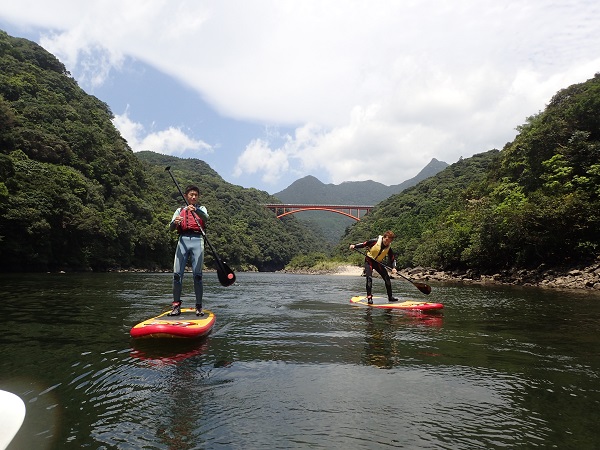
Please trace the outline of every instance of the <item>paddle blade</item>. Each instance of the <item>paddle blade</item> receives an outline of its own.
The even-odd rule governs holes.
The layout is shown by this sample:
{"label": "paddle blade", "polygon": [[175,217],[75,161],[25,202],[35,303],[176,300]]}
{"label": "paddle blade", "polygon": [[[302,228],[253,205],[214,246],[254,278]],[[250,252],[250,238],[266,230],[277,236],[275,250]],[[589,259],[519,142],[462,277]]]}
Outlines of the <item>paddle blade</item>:
{"label": "paddle blade", "polygon": [[236,279],[235,274],[231,268],[223,261],[217,260],[217,273],[219,281],[223,286],[229,286],[235,283]]}
{"label": "paddle blade", "polygon": [[417,282],[413,282],[413,286],[414,284],[421,292],[427,295],[429,295],[431,292],[431,288],[429,285],[422,283]]}

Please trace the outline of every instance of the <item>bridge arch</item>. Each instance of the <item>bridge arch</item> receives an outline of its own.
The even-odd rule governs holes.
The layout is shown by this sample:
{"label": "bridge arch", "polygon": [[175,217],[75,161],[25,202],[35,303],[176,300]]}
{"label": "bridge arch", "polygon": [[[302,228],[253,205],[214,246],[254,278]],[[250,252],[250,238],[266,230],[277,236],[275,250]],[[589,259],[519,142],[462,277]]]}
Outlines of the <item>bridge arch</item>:
{"label": "bridge arch", "polygon": [[[274,211],[278,218],[304,211],[327,211],[343,215],[353,219],[360,222],[361,212],[365,214],[369,212],[374,206],[356,205],[327,205],[305,204],[265,204],[264,206]],[[279,211],[283,211],[280,214]]]}

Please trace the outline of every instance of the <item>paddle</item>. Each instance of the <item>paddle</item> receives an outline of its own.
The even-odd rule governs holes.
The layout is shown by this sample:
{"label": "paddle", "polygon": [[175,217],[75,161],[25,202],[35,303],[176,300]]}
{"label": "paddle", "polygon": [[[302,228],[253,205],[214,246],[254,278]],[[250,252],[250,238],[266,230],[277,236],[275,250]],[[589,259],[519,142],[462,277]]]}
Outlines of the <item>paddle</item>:
{"label": "paddle", "polygon": [[[217,265],[217,273],[219,281],[223,286],[230,286],[237,280],[232,269],[223,261],[219,257],[208,239],[204,230],[201,225],[195,212],[193,212],[192,215],[198,226],[205,241],[208,245],[213,255]],[[165,170],[168,171],[187,207],[189,204],[177,181],[170,170],[170,166],[166,166]]]}
{"label": "paddle", "polygon": [[[396,273],[412,284],[423,293],[427,295],[431,294],[431,287],[428,285],[423,283],[417,282],[415,282],[404,276],[398,272]],[[355,248],[354,250],[368,258],[369,258],[377,262],[376,260],[365,253],[364,253],[360,251]],[[390,270],[393,270],[393,268],[381,262],[378,263],[382,265],[385,267]]]}

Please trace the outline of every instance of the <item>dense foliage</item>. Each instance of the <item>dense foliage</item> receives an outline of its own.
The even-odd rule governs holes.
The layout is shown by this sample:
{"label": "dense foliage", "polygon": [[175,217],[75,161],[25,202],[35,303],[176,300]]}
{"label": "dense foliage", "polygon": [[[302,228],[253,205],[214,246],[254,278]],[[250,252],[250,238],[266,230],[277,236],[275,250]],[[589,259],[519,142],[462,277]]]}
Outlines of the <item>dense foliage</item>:
{"label": "dense foliage", "polygon": [[[163,166],[169,164],[182,185],[191,181],[202,188],[202,202],[210,210],[209,239],[222,258],[235,268],[252,267],[261,270],[280,269],[297,254],[319,248],[318,238],[293,218],[280,222],[260,204],[278,201],[267,193],[228,184],[202,161],[147,156],[143,160],[133,153],[111,122],[112,114],[106,104],[81,90],[58,60],[36,44],[24,39],[12,38],[0,30],[0,271],[72,270],[106,270],[114,268],[167,269],[171,266],[176,236],[168,231],[167,225],[173,212],[183,201]],[[207,265],[211,265],[212,257],[207,251]]]}
{"label": "dense foliage", "polygon": [[544,111],[530,118],[518,129],[519,135],[500,152],[492,151],[459,161],[432,178],[385,201],[360,223],[351,228],[336,251],[347,253],[347,244],[380,234],[388,228],[400,235],[393,245],[400,256],[400,263],[406,266],[421,265],[444,269],[476,269],[483,272],[511,268],[533,268],[540,265],[557,266],[587,261],[599,257],[600,246],[600,74],[593,78],[558,92]]}

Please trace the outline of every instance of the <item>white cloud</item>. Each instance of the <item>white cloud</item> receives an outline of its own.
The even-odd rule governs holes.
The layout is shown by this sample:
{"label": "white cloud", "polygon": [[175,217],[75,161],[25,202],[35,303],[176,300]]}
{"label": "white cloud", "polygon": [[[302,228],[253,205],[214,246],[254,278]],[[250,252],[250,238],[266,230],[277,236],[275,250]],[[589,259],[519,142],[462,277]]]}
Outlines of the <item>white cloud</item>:
{"label": "white cloud", "polygon": [[[600,67],[600,3],[589,0],[530,0],[523,2],[500,2],[496,0],[412,1],[385,2],[301,0],[206,0],[128,0],[65,0],[43,1],[23,0],[5,5],[0,12],[0,19],[48,28],[41,41],[46,48],[59,56],[82,85],[95,87],[120,68],[125,58],[146,62],[197,91],[221,115],[234,119],[296,128],[295,134],[281,142],[258,136],[250,140],[238,156],[234,175],[253,174],[272,184],[289,172],[303,175],[315,170],[326,171],[333,182],[371,178],[391,185],[413,176],[433,157],[449,162],[503,145],[515,137],[515,128],[541,109],[558,90],[593,77]],[[170,151],[189,145],[209,146],[188,137],[176,127],[144,137],[140,130],[127,140]]]}
{"label": "white cloud", "polygon": [[263,140],[258,139],[251,142],[240,156],[234,169],[234,176],[239,176],[243,173],[248,173],[253,174],[258,173],[262,173],[261,179],[268,183],[272,183],[278,180],[282,173],[288,170],[289,166],[289,155],[282,149],[271,150]]}
{"label": "white cloud", "polygon": [[170,127],[164,130],[147,132],[142,124],[134,122],[129,117],[127,110],[124,114],[115,116],[113,123],[135,153],[135,151],[149,150],[160,153],[174,155],[179,155],[188,150],[199,150],[208,153],[213,151],[213,147],[201,140],[194,139],[183,132],[180,128]]}
{"label": "white cloud", "polygon": [[[405,126],[395,123],[387,122],[379,117],[380,110],[376,106],[367,111],[355,108],[350,125],[327,130],[314,124],[308,124],[295,130],[294,136],[288,136],[284,144],[274,149],[265,141],[248,146],[238,160],[235,176],[247,173],[264,172],[268,180],[275,181],[282,175],[287,167],[293,167],[299,177],[324,168],[330,175],[333,183],[372,179],[387,184],[397,184],[413,176],[434,157],[444,151],[443,146],[449,142],[450,138],[439,131],[422,126]],[[423,147],[430,150],[420,151]]]}

